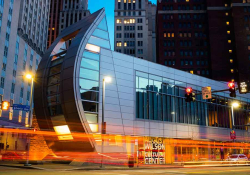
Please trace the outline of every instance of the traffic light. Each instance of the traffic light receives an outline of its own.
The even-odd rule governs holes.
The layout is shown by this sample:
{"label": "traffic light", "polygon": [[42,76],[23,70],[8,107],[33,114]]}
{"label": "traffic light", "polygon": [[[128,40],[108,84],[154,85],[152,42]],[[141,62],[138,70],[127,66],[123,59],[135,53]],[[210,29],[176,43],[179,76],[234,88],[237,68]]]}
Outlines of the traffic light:
{"label": "traffic light", "polygon": [[189,88],[186,88],[186,92],[185,97],[186,97],[185,101],[187,102],[191,102],[196,100],[195,95],[195,93],[194,93],[192,88],[191,87],[187,87]]}
{"label": "traffic light", "polygon": [[7,101],[3,101],[1,106],[2,110],[8,110],[10,106],[10,103]]}
{"label": "traffic light", "polygon": [[234,97],[235,99],[236,95],[236,91],[235,84],[234,82],[229,82],[228,85],[230,93],[230,97]]}

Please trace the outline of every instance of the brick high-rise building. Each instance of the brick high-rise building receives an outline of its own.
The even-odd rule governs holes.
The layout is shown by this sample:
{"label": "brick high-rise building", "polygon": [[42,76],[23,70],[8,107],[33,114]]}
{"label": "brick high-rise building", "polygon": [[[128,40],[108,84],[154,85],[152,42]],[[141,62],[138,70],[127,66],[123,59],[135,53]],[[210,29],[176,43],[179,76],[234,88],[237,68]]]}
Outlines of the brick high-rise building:
{"label": "brick high-rise building", "polygon": [[249,59],[250,49],[249,45],[250,35],[249,28],[250,3],[241,0],[202,0],[198,1],[192,0],[178,0],[166,1],[158,0],[157,15],[157,62],[172,67],[218,80],[225,81],[238,80],[238,75],[240,75],[240,79],[246,79],[250,80],[249,75],[250,75],[249,70],[250,63]]}
{"label": "brick high-rise building", "polygon": [[115,0],[115,37],[114,41],[115,51],[119,52],[134,56],[151,61],[156,62],[156,38],[155,25],[156,5],[151,3],[147,0]]}
{"label": "brick high-rise building", "polygon": [[47,47],[49,47],[57,37],[60,32],[64,29],[77,22],[91,13],[88,9],[88,0],[53,0],[51,1],[50,12],[50,20],[49,25],[48,40]]}

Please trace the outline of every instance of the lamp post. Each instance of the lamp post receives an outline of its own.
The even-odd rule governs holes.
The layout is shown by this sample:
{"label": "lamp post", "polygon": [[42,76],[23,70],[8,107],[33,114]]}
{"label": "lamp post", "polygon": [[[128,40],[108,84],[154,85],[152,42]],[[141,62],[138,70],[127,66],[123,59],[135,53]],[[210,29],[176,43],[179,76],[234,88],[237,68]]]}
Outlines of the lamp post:
{"label": "lamp post", "polygon": [[[238,108],[239,107],[239,103],[237,102],[233,102],[231,106],[232,116],[231,114],[232,118],[232,130],[234,130],[234,108]],[[233,144],[235,141],[235,139],[233,139]],[[235,148],[235,152],[236,154],[236,150]]]}
{"label": "lamp post", "polygon": [[105,128],[104,124],[105,126],[104,119],[105,103],[105,85],[106,81],[107,83],[111,82],[112,78],[111,80],[111,77],[104,77],[103,80],[102,96],[102,122],[101,126],[102,142],[101,152],[102,156],[101,163],[101,168],[103,168],[103,154],[104,150],[103,152],[104,146],[104,138],[105,130],[104,126]]}
{"label": "lamp post", "polygon": [[[31,85],[30,100],[30,108],[28,118],[28,124],[30,128],[32,125],[32,118],[33,118],[32,116],[33,110],[32,106],[33,102],[33,88],[34,80],[33,75],[28,73],[28,74],[25,75],[25,77],[27,80],[31,80]],[[29,156],[30,142],[30,138],[27,140],[29,140],[28,143],[27,153],[26,164],[25,162],[24,166],[31,166],[31,164],[29,164]]]}

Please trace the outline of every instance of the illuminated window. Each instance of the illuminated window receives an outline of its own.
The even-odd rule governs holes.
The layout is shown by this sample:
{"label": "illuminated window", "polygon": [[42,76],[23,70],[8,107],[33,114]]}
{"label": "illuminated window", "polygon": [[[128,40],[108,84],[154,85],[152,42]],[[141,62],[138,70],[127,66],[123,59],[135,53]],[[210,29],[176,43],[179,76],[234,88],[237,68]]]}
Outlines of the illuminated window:
{"label": "illuminated window", "polygon": [[127,42],[124,42],[124,47],[127,47]]}
{"label": "illuminated window", "polygon": [[232,53],[232,50],[229,50],[229,53]]}
{"label": "illuminated window", "polygon": [[22,121],[22,111],[19,111],[18,122],[21,123]]}
{"label": "illuminated window", "polygon": [[227,25],[229,25],[229,22],[226,22]]}
{"label": "illuminated window", "polygon": [[192,75],[194,73],[192,69],[190,72]]}
{"label": "illuminated window", "polygon": [[122,42],[117,42],[117,47],[121,47],[122,46]]}
{"label": "illuminated window", "polygon": [[164,32],[164,38],[168,37],[167,36],[166,32],[165,34]]}
{"label": "illuminated window", "polygon": [[229,4],[225,4],[225,7],[229,6],[227,5]]}
{"label": "illuminated window", "polygon": [[124,0],[124,4],[125,3],[128,1]]}
{"label": "illuminated window", "polygon": [[174,33],[173,32],[171,36],[174,37]]}
{"label": "illuminated window", "polygon": [[25,121],[25,125],[28,125],[29,114],[30,113],[26,112]]}
{"label": "illuminated window", "polygon": [[121,2],[121,0],[118,0],[118,2]]}
{"label": "illuminated window", "polygon": [[228,13],[225,13],[226,16],[228,16]]}
{"label": "illuminated window", "polygon": [[227,31],[227,34],[230,34],[230,31]]}
{"label": "illuminated window", "polygon": [[231,43],[231,40],[228,40],[228,43]]}
{"label": "illuminated window", "polygon": [[14,112],[10,111],[9,116],[9,120],[13,120],[13,113]]}
{"label": "illuminated window", "polygon": [[180,33],[179,36],[182,37],[182,33]]}
{"label": "illuminated window", "polygon": [[122,20],[121,19],[117,19],[116,23],[122,23]]}
{"label": "illuminated window", "polygon": [[189,0],[186,0],[186,2],[189,2]]}
{"label": "illuminated window", "polygon": [[168,33],[168,37],[171,37],[171,33]]}
{"label": "illuminated window", "polygon": [[124,24],[130,24],[135,23],[135,19],[125,19],[124,22]]}
{"label": "illuminated window", "polygon": [[231,73],[234,73],[234,69],[231,69]]}
{"label": "illuminated window", "polygon": [[248,50],[250,50],[250,46],[248,46]]}
{"label": "illuminated window", "polygon": [[55,28],[52,28],[52,30],[55,30]]}
{"label": "illuminated window", "polygon": [[230,59],[230,63],[233,63],[233,59]]}
{"label": "illuminated window", "polygon": [[2,117],[2,109],[0,109],[0,117]]}
{"label": "illuminated window", "polygon": [[100,53],[100,47],[90,44],[87,44],[85,48],[85,49],[96,53]]}

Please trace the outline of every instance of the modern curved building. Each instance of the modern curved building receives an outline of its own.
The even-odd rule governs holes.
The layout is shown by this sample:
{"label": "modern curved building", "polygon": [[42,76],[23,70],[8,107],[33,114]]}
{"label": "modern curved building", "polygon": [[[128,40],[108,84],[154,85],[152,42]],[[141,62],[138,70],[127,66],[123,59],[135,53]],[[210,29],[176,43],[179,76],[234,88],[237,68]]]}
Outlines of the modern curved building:
{"label": "modern curved building", "polygon": [[[106,85],[105,118],[107,134],[115,137],[105,140],[105,152],[129,152],[135,155],[139,163],[152,164],[158,164],[171,163],[175,161],[186,161],[202,159],[223,159],[223,155],[231,153],[236,148],[238,152],[250,155],[249,136],[248,127],[244,126],[250,122],[250,96],[237,94],[237,99],[231,99],[228,92],[222,92],[214,94],[212,100],[203,100],[199,94],[195,102],[185,103],[185,87],[192,87],[196,93],[200,93],[202,87],[211,86],[213,90],[227,89],[227,84],[202,77],[120,53],[111,51],[107,25],[104,8],[103,8],[63,31],[47,51],[42,59],[37,71],[34,97],[35,111],[39,126],[43,130],[54,130],[59,135],[55,141],[46,142],[54,151],[82,151],[87,152],[100,151],[100,140],[93,137],[100,132],[102,107],[102,81],[105,75],[112,77],[112,82]],[[232,113],[231,108],[233,100],[241,103],[240,108],[234,110],[234,121],[236,129],[238,146],[234,146],[229,136],[232,126]],[[86,141],[78,140],[73,133],[90,134]],[[134,142],[121,137],[131,136],[135,137]]]}

